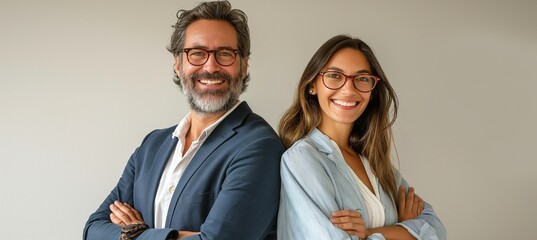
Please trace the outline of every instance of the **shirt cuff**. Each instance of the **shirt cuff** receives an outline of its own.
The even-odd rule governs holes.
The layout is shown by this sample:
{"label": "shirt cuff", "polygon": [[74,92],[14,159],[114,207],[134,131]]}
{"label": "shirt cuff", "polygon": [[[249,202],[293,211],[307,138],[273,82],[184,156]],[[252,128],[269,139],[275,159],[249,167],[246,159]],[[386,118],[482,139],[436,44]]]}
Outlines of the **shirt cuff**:
{"label": "shirt cuff", "polygon": [[[429,240],[439,240],[439,238],[434,228],[426,222],[424,221],[418,221],[422,224],[409,224],[412,226],[407,226],[405,221],[403,222],[394,224],[404,228],[414,237],[418,240],[426,239]],[[411,221],[416,221],[416,219],[415,219]]]}
{"label": "shirt cuff", "polygon": [[375,233],[371,235],[366,238],[366,240],[386,240],[382,234],[378,233]]}

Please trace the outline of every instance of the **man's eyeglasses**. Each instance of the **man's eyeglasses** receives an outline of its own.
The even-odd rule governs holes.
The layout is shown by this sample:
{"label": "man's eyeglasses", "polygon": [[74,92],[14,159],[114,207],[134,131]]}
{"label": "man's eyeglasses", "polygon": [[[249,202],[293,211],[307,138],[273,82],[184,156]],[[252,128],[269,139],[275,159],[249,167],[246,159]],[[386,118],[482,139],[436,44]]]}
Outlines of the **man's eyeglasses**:
{"label": "man's eyeglasses", "polygon": [[334,71],[325,71],[327,72],[322,72],[318,73],[322,76],[322,82],[328,89],[335,90],[342,88],[346,83],[347,79],[352,79],[353,85],[358,91],[363,92],[369,92],[373,90],[380,78],[376,76],[369,74],[350,75],[346,75],[342,73]]}
{"label": "man's eyeglasses", "polygon": [[187,59],[189,63],[195,66],[199,66],[203,65],[207,62],[209,58],[211,53],[213,53],[215,57],[217,63],[222,66],[230,66],[235,62],[237,53],[239,53],[239,50],[226,48],[221,49],[209,50],[204,49],[200,48],[184,48],[182,51],[186,53]]}

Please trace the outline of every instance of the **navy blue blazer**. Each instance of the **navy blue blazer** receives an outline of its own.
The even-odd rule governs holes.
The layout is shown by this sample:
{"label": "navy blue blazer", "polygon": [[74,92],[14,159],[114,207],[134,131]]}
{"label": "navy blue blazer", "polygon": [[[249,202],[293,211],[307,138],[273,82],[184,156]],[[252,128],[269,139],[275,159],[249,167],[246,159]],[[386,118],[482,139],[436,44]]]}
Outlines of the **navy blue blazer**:
{"label": "navy blue blazer", "polygon": [[135,239],[152,240],[165,239],[171,231],[179,230],[201,232],[201,234],[184,238],[185,239],[243,239],[247,240],[264,239],[275,239],[275,226],[279,202],[280,184],[279,166],[284,147],[280,139],[268,123],[250,109],[247,103],[243,102],[218,125],[206,140],[187,167],[178,183],[170,204],[164,229],[154,229],[154,201],[162,172],[178,140],[172,137],[175,126],[166,129],[156,130],[148,134],[130,158],[118,183],[101,205],[90,217],[84,228],[83,239],[89,240],[120,239],[120,227],[111,223],[109,205],[116,200],[129,203],[142,214],[145,222],[151,227]]}

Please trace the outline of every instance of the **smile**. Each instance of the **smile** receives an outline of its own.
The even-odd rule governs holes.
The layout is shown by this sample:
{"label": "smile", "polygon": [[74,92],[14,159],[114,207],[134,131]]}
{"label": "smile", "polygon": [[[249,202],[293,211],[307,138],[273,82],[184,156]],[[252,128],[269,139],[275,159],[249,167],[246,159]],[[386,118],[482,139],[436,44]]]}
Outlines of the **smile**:
{"label": "smile", "polygon": [[332,102],[338,105],[346,107],[351,107],[356,106],[358,102],[354,101],[350,101],[336,100],[332,100]]}
{"label": "smile", "polygon": [[224,80],[212,79],[211,80],[203,79],[204,80],[199,80],[200,83],[207,85],[213,85],[220,84],[224,82]]}

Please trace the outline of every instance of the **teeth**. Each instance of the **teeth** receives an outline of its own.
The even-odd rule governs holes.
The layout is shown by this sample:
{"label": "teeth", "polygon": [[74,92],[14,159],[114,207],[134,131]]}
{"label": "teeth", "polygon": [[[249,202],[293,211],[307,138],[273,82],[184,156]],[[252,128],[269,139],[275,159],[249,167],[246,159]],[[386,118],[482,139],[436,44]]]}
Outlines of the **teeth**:
{"label": "teeth", "polygon": [[221,83],[225,81],[222,80],[200,80],[200,83],[208,85],[220,84]]}
{"label": "teeth", "polygon": [[350,106],[354,106],[358,103],[356,101],[348,102],[340,100],[333,100],[333,102],[339,105],[343,106],[352,107]]}

